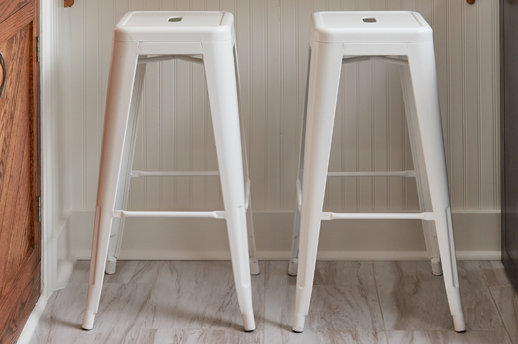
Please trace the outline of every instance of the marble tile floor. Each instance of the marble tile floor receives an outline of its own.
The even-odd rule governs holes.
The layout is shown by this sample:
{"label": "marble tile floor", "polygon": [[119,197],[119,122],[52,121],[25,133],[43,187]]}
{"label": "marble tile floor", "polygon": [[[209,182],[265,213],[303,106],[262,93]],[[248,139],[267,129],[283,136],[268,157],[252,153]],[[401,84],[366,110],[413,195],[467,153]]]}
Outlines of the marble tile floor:
{"label": "marble tile floor", "polygon": [[106,276],[95,326],[92,331],[82,331],[81,324],[86,298],[89,261],[78,261],[66,288],[55,292],[51,296],[30,344],[122,343],[159,344],[229,343],[244,344],[275,343],[320,344],[328,343],[441,344],[518,344],[518,297],[506,276],[501,263],[496,261],[459,261],[459,272],[461,294],[467,326],[466,333],[454,333],[442,277],[433,276],[428,261],[323,261],[317,262],[311,305],[304,333],[292,333],[291,328],[294,306],[296,278],[286,275],[288,261],[260,261],[261,275],[252,276],[254,309],[258,329],[250,333],[243,332],[233,281],[231,264],[227,261],[119,261],[116,275]]}

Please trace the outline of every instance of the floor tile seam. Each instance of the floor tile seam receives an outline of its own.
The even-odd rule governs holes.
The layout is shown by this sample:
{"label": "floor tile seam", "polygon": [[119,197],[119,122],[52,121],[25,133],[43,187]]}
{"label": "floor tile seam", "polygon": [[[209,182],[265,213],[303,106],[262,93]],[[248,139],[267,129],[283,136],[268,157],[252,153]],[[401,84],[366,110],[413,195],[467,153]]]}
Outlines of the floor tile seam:
{"label": "floor tile seam", "polygon": [[140,342],[142,336],[143,328],[144,330],[145,318],[141,325],[139,331],[139,332],[136,343],[138,344],[142,344]]}
{"label": "floor tile seam", "polygon": [[482,277],[487,287],[488,286],[489,288],[490,284],[486,275],[484,271],[480,265],[481,261],[479,259],[477,262],[477,266],[479,270],[482,275]]}
{"label": "floor tile seam", "polygon": [[[505,324],[503,317],[498,308],[498,306],[491,292],[491,288],[490,286],[486,284],[485,286],[472,288],[471,291],[473,294],[477,294],[481,291],[487,290],[487,294],[488,293],[492,303],[498,314],[501,321],[502,326],[506,327]],[[473,331],[474,330],[470,328],[469,330]],[[506,328],[506,330],[509,336],[509,333]]]}
{"label": "floor tile seam", "polygon": [[[513,288],[514,290],[514,286],[511,284],[509,285],[498,285],[494,286],[490,285],[487,287],[492,288]],[[518,294],[515,289],[515,294],[518,295]]]}
{"label": "floor tile seam", "polygon": [[373,287],[377,285],[375,284],[362,284],[364,283],[356,284],[339,284],[333,283],[335,284],[314,284],[313,287],[320,286],[335,286],[339,287],[344,286],[357,286],[355,287],[369,286]]}
{"label": "floor tile seam", "polygon": [[453,329],[449,330],[441,329],[414,329],[410,330],[384,330],[387,332],[448,332],[457,333],[461,335],[468,332],[498,332],[498,330],[496,329],[476,330],[468,329],[467,331],[463,332],[457,332]]}
{"label": "floor tile seam", "polygon": [[[512,287],[513,285],[507,276],[506,274],[506,278],[509,283],[507,284],[505,284],[491,285],[488,280],[487,282],[487,285],[490,287]],[[478,260],[479,266],[483,272],[482,267],[480,267],[480,262],[481,264],[482,260]],[[484,278],[486,277],[485,273],[484,275],[483,273]],[[489,262],[492,262],[492,260],[489,260]],[[505,275],[505,270],[504,273]]]}
{"label": "floor tile seam", "polygon": [[161,269],[160,265],[158,268],[157,277],[155,281],[152,285],[151,291],[150,294],[148,302],[147,300],[146,312],[142,326],[142,329],[147,328],[147,326],[145,326],[148,320],[149,314],[150,313],[152,297],[153,297],[158,279],[158,278],[160,271],[160,267]]}
{"label": "floor tile seam", "polygon": [[246,331],[243,329],[232,328],[226,327],[191,327],[193,328],[185,327],[166,327],[154,328],[142,326],[142,330],[152,330],[183,331],[221,331],[234,333],[241,334],[249,334],[251,335],[255,333],[263,332],[265,328],[261,329],[257,329],[253,331]]}
{"label": "floor tile seam", "polygon": [[489,293],[494,304],[496,308],[508,337],[513,344],[518,344],[512,337],[509,330],[508,326],[506,323],[499,306],[495,299],[495,298],[492,291],[490,290],[494,287],[488,287]]}
{"label": "floor tile seam", "polygon": [[381,304],[380,293],[379,295],[378,285],[376,277],[376,273],[374,263],[372,263],[371,266],[372,271],[374,280],[376,293],[378,301],[378,306],[381,314],[383,326],[383,331],[384,331],[387,344],[390,344],[389,341],[388,335],[386,333],[386,327],[383,310]]}
{"label": "floor tile seam", "polygon": [[481,260],[478,260],[477,263],[478,267],[482,274],[482,276],[485,282],[488,287],[501,287],[512,286],[512,284],[507,284],[491,285],[491,284],[488,279],[481,266],[480,267]]}

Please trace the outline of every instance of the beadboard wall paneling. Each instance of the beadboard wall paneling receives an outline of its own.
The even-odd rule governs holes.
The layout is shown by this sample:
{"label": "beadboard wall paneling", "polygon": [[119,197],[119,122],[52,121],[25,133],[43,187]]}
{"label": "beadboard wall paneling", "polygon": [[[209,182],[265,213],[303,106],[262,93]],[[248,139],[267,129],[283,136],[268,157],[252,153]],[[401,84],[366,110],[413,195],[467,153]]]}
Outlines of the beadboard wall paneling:
{"label": "beadboard wall paneling", "polygon": [[[129,10],[226,10],[235,14],[243,109],[251,170],[252,194],[255,211],[293,211],[295,204],[295,187],[308,58],[309,19],[311,12],[329,10],[416,10],[433,26],[442,116],[453,210],[499,210],[498,79],[498,0],[482,0],[471,6],[460,0],[275,0],[256,1],[235,0],[79,0],[70,8],[71,70],[69,128],[72,139],[68,143],[70,166],[70,205],[73,210],[94,210],[102,130],[113,25]],[[167,61],[148,65],[133,169],[152,170],[217,170],[217,164],[203,67],[182,61]],[[343,66],[330,166],[331,171],[405,170],[413,167],[404,113],[398,67],[377,62],[365,62]],[[415,180],[391,177],[329,178],[324,207],[332,211],[413,210],[418,208]],[[150,210],[223,209],[218,177],[133,178],[129,208]]]}

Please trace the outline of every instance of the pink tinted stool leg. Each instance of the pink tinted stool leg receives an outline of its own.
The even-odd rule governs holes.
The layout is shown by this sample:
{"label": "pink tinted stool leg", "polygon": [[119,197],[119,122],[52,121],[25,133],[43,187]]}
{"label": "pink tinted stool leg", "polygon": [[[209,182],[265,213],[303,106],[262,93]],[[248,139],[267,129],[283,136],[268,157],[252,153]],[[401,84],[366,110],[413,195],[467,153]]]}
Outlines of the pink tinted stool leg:
{"label": "pink tinted stool leg", "polygon": [[[400,71],[407,124],[409,136],[411,142],[413,163],[416,176],[416,181],[418,192],[420,208],[421,212],[431,212],[433,209],[430,197],[430,188],[427,177],[426,166],[424,162],[422,140],[419,129],[419,124],[417,118],[416,105],[413,93],[412,82],[405,82],[406,78],[410,78],[410,72],[408,66],[401,66]],[[434,221],[429,221],[423,220],[422,223],[426,246],[431,264],[433,274],[437,276],[442,275],[442,268],[440,259],[440,255]]]}
{"label": "pink tinted stool leg", "polygon": [[300,223],[301,217],[300,210],[302,193],[301,195],[304,172],[304,164],[305,142],[306,133],[307,111],[309,76],[311,60],[311,48],[309,49],[308,64],[304,110],[302,132],[300,143],[299,167],[297,180],[296,183],[297,196],[295,213],[293,234],[292,237],[292,251],[287,273],[292,276],[296,276],[298,267],[299,244],[300,234]]}
{"label": "pink tinted stool leg", "polygon": [[431,201],[433,210],[444,279],[450,309],[453,319],[455,331],[461,332],[466,330],[460,297],[458,273],[451,217],[451,213],[446,164],[441,122],[434,55],[433,42],[414,44],[409,45],[409,67],[404,67],[402,82],[404,88],[411,84],[415,100],[417,117],[411,120],[417,121],[423,149],[423,157],[426,168]]}
{"label": "pink tinted stool leg", "polygon": [[[126,210],[127,208],[129,193],[130,189],[131,175],[138,125],[138,113],[140,109],[140,103],[142,96],[142,90],[146,69],[146,64],[138,64],[135,78],[134,89],[132,98],[129,118],[127,128],[127,132],[124,147],[120,176],[117,188],[117,193],[115,203],[115,210]],[[115,273],[117,260],[120,252],[124,228],[125,218],[114,218],[112,221],[112,228],[110,236],[110,241],[105,272],[110,275]]]}
{"label": "pink tinted stool leg", "polygon": [[249,261],[247,226],[243,169],[240,128],[233,47],[233,42],[228,41],[204,43],[204,63],[216,145],[226,220],[235,282],[238,300],[243,318],[245,332],[255,330],[255,324],[252,303],[252,294]]}
{"label": "pink tinted stool leg", "polygon": [[341,48],[343,44],[322,44],[315,42],[312,50],[309,80],[306,129],[304,155],[304,176],[302,184],[302,197],[301,208],[298,269],[296,291],[296,298],[293,331],[298,332],[303,332],[305,318],[308,313],[313,283],[324,196],[326,183],[335,113],[343,53]]}

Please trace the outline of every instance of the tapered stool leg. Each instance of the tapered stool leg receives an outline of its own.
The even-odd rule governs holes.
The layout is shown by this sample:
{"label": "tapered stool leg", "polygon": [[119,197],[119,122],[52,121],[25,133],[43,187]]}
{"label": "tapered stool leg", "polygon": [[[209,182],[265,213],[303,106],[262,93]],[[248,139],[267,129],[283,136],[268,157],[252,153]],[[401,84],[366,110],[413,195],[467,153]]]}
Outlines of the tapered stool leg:
{"label": "tapered stool leg", "polygon": [[[124,148],[120,175],[115,203],[115,210],[126,210],[128,202],[132,168],[138,125],[138,113],[142,96],[142,90],[146,68],[146,64],[139,64],[136,71],[133,94],[132,97],[128,122],[126,138]],[[114,274],[116,270],[116,263],[120,252],[123,234],[125,217],[112,219],[112,228],[110,236],[110,241],[106,266],[105,270],[106,274]]]}
{"label": "tapered stool leg", "polygon": [[[409,65],[400,67],[400,71],[407,123],[408,131],[412,149],[412,154],[414,169],[416,173],[416,181],[419,199],[420,209],[423,212],[431,212],[433,208],[430,197],[430,188],[427,177],[426,168],[423,157],[422,139],[419,130],[419,124],[417,118],[416,105],[411,81],[407,82],[405,80],[411,80]],[[426,246],[431,264],[433,274],[437,276],[442,275],[442,271],[439,248],[434,223],[430,221],[423,220],[422,223]]]}
{"label": "tapered stool leg", "polygon": [[301,143],[300,147],[301,147],[299,162],[299,169],[297,181],[296,180],[297,197],[292,238],[292,245],[291,256],[288,268],[288,274],[292,276],[297,276],[299,248],[300,230],[301,213],[300,212],[301,202],[298,201],[301,200],[301,187],[303,179],[304,148],[305,142],[306,117],[306,113],[304,113],[302,135]]}
{"label": "tapered stool leg", "polygon": [[300,215],[301,197],[301,188],[303,180],[304,155],[306,131],[307,111],[309,80],[309,75],[311,59],[311,48],[309,49],[308,64],[305,98],[302,127],[302,133],[300,142],[299,169],[296,183],[297,195],[297,202],[295,211],[294,226],[292,237],[292,247],[291,256],[288,268],[288,274],[292,276],[296,276],[298,267],[299,242],[300,236]]}
{"label": "tapered stool leg", "polygon": [[253,223],[253,211],[251,195],[251,189],[249,171],[249,164],[247,154],[244,120],[241,105],[241,92],[239,70],[236,47],[234,41],[234,47],[233,52],[234,56],[237,93],[239,115],[241,134],[241,144],[244,161],[244,178],[246,182],[246,198],[247,205],[246,209],[247,221],[248,239],[249,251],[250,271],[251,275],[259,275],[260,273],[259,263],[257,257],[254,228]]}
{"label": "tapered stool leg", "polygon": [[459,285],[452,224],[446,164],[438,95],[433,42],[414,44],[409,45],[409,65],[411,80],[405,78],[404,83],[411,82],[415,99],[417,114],[417,121],[422,142],[424,163],[427,170],[427,175],[437,234],[444,279],[450,309],[453,319],[455,331],[460,332],[465,331],[465,323],[460,298]]}
{"label": "tapered stool leg", "polygon": [[83,329],[92,329],[98,308],[102,286],[112,223],[119,178],[121,170],[126,130],[128,123],[138,57],[138,42],[114,42],[112,54],[105,117],[97,198],[92,248],[89,282],[86,307],[82,325]]}
{"label": "tapered stool leg", "polygon": [[320,228],[322,217],[322,211],[330,152],[335,113],[343,53],[340,44],[319,44],[318,48],[313,45],[309,80],[305,146],[304,151],[304,177],[302,183],[302,197],[300,227],[299,254],[296,293],[296,300],[293,327],[294,332],[303,332],[305,317],[308,313],[312,289]]}
{"label": "tapered stool leg", "polygon": [[221,182],[233,269],[238,300],[243,317],[244,327],[247,332],[255,329],[255,323],[253,314],[247,231],[245,197],[240,129],[233,48],[233,41],[223,41],[204,44],[204,62],[210,105],[211,109]]}

